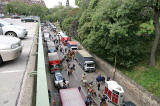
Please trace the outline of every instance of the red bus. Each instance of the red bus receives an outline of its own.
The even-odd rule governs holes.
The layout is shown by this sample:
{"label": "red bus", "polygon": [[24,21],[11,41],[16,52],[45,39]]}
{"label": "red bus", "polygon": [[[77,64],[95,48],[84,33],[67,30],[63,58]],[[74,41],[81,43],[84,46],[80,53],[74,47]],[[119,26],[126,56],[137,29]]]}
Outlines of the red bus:
{"label": "red bus", "polygon": [[60,94],[61,102],[62,106],[86,106],[84,101],[78,89],[79,88],[70,88],[66,89],[62,89],[60,90]]}
{"label": "red bus", "polygon": [[58,52],[54,52],[52,53],[48,53],[49,64],[50,68],[50,73],[52,73],[56,71],[60,71],[61,70],[60,65],[61,67],[60,63],[60,59],[57,53]]}

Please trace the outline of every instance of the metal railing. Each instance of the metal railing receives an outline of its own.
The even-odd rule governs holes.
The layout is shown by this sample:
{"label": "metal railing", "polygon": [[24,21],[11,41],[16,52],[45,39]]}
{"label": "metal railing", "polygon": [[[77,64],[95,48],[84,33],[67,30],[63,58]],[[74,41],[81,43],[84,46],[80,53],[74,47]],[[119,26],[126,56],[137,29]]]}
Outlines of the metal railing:
{"label": "metal railing", "polygon": [[49,101],[48,92],[47,81],[46,76],[45,65],[44,54],[43,43],[42,39],[41,26],[39,22],[39,36],[38,51],[38,57],[37,72],[37,87],[36,102],[36,106],[49,106]]}

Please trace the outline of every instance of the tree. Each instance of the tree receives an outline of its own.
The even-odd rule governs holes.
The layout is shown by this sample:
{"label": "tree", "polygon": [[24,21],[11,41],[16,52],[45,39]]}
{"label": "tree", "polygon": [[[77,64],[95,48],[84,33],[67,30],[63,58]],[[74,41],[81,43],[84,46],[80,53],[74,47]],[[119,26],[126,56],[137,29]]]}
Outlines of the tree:
{"label": "tree", "polygon": [[84,10],[85,8],[86,10],[89,4],[90,0],[75,0],[76,5],[77,5],[82,9]]}
{"label": "tree", "polygon": [[73,37],[77,37],[78,35],[77,28],[78,30],[78,23],[79,25],[78,20],[73,20],[71,25],[70,26],[69,31],[69,35]]}
{"label": "tree", "polygon": [[156,56],[156,53],[159,41],[160,35],[160,25],[159,21],[160,13],[160,0],[147,0],[146,3],[147,1],[147,6],[148,8],[152,8],[153,10],[153,14],[154,14],[153,18],[153,22],[155,31],[155,38],[152,46],[150,60],[150,66],[155,66],[156,62],[156,58],[155,60]]}
{"label": "tree", "polygon": [[132,0],[132,2],[125,0],[121,1],[117,0],[91,0],[89,5],[87,9],[82,13],[82,15],[79,20],[79,24],[78,35],[83,45],[91,52],[112,63],[116,66],[116,64],[121,66],[128,67],[126,68],[131,67],[138,63],[142,58],[145,52],[143,51],[144,49],[143,42],[141,38],[141,36],[137,36],[136,34],[139,29],[140,24],[143,23],[141,16],[141,14],[136,12],[141,10],[140,5],[136,0]]}

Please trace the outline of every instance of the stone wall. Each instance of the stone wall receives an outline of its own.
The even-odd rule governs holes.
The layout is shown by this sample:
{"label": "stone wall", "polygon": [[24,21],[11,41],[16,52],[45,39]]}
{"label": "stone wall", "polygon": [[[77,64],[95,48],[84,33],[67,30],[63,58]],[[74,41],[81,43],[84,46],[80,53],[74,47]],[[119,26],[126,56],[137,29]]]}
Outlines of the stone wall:
{"label": "stone wall", "polygon": [[[135,102],[136,106],[160,106],[160,101],[157,97],[152,94],[151,94],[147,91],[141,86],[136,83],[132,80],[126,76],[117,69],[116,70],[114,80],[118,82],[123,88],[125,92],[125,100],[131,100],[134,104]],[[97,66],[105,73],[106,73],[106,75],[111,77],[112,79],[113,75],[113,66],[110,65],[110,64],[96,56],[97,55],[92,54],[92,55],[94,58]],[[77,41],[79,48],[80,49],[86,49],[78,42]]]}
{"label": "stone wall", "polygon": [[[143,88],[139,85],[134,82],[134,81],[130,79],[119,71],[117,70],[116,69],[114,80],[116,80],[119,84],[123,86],[125,93],[125,97],[130,97],[128,98],[124,98],[127,100],[132,100],[132,102],[133,102],[138,106],[160,106],[160,100],[156,97],[148,92]],[[101,59],[94,55],[93,55],[95,59],[96,63],[100,69],[104,71],[107,75],[108,77],[109,75],[112,79],[113,73],[113,67],[109,64]]]}

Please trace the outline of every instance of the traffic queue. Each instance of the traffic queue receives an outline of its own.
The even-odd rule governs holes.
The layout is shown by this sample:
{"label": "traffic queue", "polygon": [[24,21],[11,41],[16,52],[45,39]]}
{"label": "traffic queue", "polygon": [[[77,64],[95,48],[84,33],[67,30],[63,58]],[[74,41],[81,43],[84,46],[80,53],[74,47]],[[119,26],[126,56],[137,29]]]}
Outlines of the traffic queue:
{"label": "traffic queue", "polygon": [[[51,35],[49,31],[47,33],[47,31],[44,27],[43,32],[44,43],[45,41],[47,46],[48,52],[48,57],[49,69],[50,73],[53,73],[54,79],[54,83],[55,87],[59,89],[61,98],[62,106],[88,106],[92,104],[88,103],[88,105],[85,100],[85,105],[80,93],[77,93],[79,96],[71,95],[72,92],[73,93],[78,91],[76,90],[74,89],[76,88],[69,88],[70,86],[69,81],[65,80],[62,75],[60,71],[65,70],[62,64],[65,61],[69,66],[69,61],[74,60],[76,60],[85,72],[94,72],[96,71],[95,62],[93,56],[88,53],[87,51],[83,50],[79,50],[77,42],[71,40],[71,38],[61,31],[56,33],[55,35]],[[111,102],[116,105],[120,105],[119,106],[123,104],[124,95],[124,91],[122,87],[115,81],[109,80],[104,78],[106,77],[103,76],[98,76],[96,80],[100,84],[99,82],[101,81],[105,83],[104,93],[102,94],[105,96],[105,100]],[[82,78],[82,82],[88,87],[88,91],[92,91],[95,90],[91,87],[90,86],[91,83],[86,82],[86,78]],[[74,99],[76,98],[81,100],[81,102],[76,102],[81,104],[76,104],[75,101],[73,101],[69,100],[69,98],[64,94],[67,94],[72,96],[69,97],[73,96],[73,100]],[[68,75],[72,74],[73,70],[75,70],[75,65],[73,65],[68,71]],[[58,51],[59,51],[63,54],[63,58],[60,58],[59,54],[58,56]],[[67,46],[67,48],[62,48],[65,46]],[[63,89],[69,89],[67,90],[61,90]],[[96,93],[96,89],[95,91],[95,95],[97,95]],[[70,101],[68,101],[64,100],[67,99]],[[108,104],[104,105],[102,106],[108,106],[106,105]],[[101,97],[103,100],[103,96]],[[67,66],[68,68],[70,67],[68,66]],[[87,99],[88,100],[88,96]]]}

